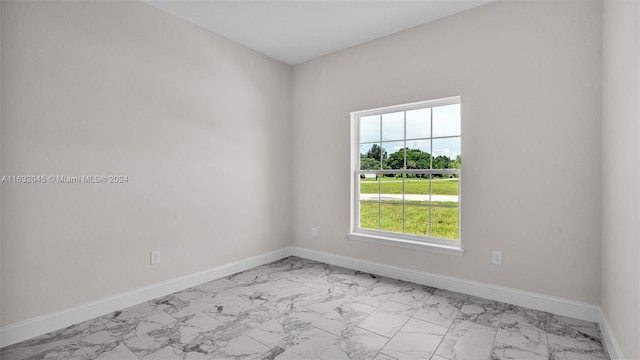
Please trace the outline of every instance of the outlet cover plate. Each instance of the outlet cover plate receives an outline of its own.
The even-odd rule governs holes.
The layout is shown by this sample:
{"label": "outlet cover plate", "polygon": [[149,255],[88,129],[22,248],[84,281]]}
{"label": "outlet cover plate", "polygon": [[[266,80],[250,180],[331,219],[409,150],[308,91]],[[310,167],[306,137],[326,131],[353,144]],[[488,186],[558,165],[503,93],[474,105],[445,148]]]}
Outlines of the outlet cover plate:
{"label": "outlet cover plate", "polygon": [[497,265],[502,265],[502,252],[500,251],[493,251],[492,254],[492,264]]}
{"label": "outlet cover plate", "polygon": [[151,251],[150,256],[150,264],[152,265],[159,264],[160,262],[160,251],[158,250],[154,250],[156,251]]}

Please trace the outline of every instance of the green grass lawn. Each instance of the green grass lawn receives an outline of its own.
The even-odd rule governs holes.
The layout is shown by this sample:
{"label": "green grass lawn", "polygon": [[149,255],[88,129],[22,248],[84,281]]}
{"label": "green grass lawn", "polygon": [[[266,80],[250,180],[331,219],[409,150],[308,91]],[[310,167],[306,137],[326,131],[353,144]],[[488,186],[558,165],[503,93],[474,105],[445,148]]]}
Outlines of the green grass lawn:
{"label": "green grass lawn", "polygon": [[[406,204],[404,210],[404,233],[450,239],[458,239],[458,207],[451,208],[432,206],[431,233],[429,233],[429,206],[414,206]],[[368,201],[360,201],[360,228],[377,229],[396,232],[402,232],[403,212],[401,204],[381,203],[379,208],[378,202]],[[378,227],[378,219],[380,209],[380,227]]]}
{"label": "green grass lawn", "polygon": [[[437,195],[458,195],[458,179],[434,179],[432,182],[432,194]],[[429,182],[427,179],[409,178],[404,181],[406,194],[414,194],[429,195]],[[403,189],[403,183],[402,179],[382,177],[380,183],[380,192],[383,194],[401,194]],[[378,193],[378,181],[375,179],[360,179],[360,191],[364,194],[371,194]]]}

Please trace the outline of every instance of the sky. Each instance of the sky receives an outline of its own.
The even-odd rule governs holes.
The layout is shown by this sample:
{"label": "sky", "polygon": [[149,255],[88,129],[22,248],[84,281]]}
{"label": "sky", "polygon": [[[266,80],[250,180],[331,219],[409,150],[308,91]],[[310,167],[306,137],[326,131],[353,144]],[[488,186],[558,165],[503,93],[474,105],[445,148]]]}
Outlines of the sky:
{"label": "sky", "polygon": [[[460,104],[453,104],[444,106],[406,111],[406,146],[410,149],[418,149],[436,156],[444,155],[454,159],[461,153],[460,138],[433,139],[433,149],[430,148],[430,137],[453,136],[460,136]],[[392,154],[405,146],[403,141],[405,129],[404,112],[400,112],[360,117],[360,153],[365,154],[375,142],[379,145],[382,140],[382,148],[386,150],[388,154]],[[431,115],[433,115],[433,124],[431,124]]]}

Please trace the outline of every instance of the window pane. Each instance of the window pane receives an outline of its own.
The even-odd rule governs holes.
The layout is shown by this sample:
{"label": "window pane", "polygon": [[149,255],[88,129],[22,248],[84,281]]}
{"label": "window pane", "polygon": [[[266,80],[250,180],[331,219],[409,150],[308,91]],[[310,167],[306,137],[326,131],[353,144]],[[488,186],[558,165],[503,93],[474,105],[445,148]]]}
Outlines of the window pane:
{"label": "window pane", "polygon": [[360,143],[369,142],[380,142],[380,115],[374,115],[370,116],[360,117]]}
{"label": "window pane", "polygon": [[360,177],[360,201],[378,201],[379,186],[379,182],[376,178],[375,174],[364,174],[364,178]]}
{"label": "window pane", "polygon": [[380,179],[380,197],[382,201],[402,202],[403,198],[403,194],[402,190],[403,182],[402,175],[397,174],[393,175],[385,176]]}
{"label": "window pane", "polygon": [[432,145],[433,164],[432,165],[434,169],[443,169],[456,168],[456,161],[461,152],[460,136],[455,138],[435,139],[433,140]]}
{"label": "window pane", "polygon": [[408,174],[404,180],[404,200],[406,204],[416,205],[419,204],[428,205],[430,200],[430,175],[426,174],[417,174],[419,175],[412,174]]}
{"label": "window pane", "polygon": [[419,206],[405,205],[404,215],[405,213],[404,221],[405,233],[410,234],[425,236],[429,236],[429,206]]}
{"label": "window pane", "polygon": [[376,174],[367,174],[360,178],[360,192],[359,196],[360,208],[360,228],[378,229],[379,217],[379,182],[375,175]]}
{"label": "window pane", "polygon": [[406,153],[406,165],[407,169],[429,169],[430,167],[431,140],[408,140],[406,143],[407,148]]}
{"label": "window pane", "polygon": [[439,238],[453,239],[458,240],[458,208],[448,208],[433,206],[431,209],[431,236]]}
{"label": "window pane", "polygon": [[399,141],[395,142],[383,142],[382,145],[383,150],[383,154],[386,154],[386,159],[383,164],[383,168],[396,169],[404,169],[404,158],[405,154],[403,141]]}
{"label": "window pane", "polygon": [[381,165],[382,163],[381,158],[382,154],[380,144],[364,144],[360,145],[360,170],[377,170],[381,169]]}
{"label": "window pane", "polygon": [[395,140],[400,140],[404,139],[404,112],[398,112],[394,113],[382,114],[382,141]]}
{"label": "window pane", "polygon": [[[458,240],[460,183],[457,174],[444,174],[452,169],[461,169],[461,104],[433,106],[436,102],[426,102],[422,104],[394,107],[391,114],[382,110],[376,114],[359,117],[359,169],[363,172],[382,170],[383,174],[362,174],[358,176],[360,191],[355,201],[359,207],[359,228],[397,233],[401,237],[410,238],[409,235]],[[415,174],[421,170],[429,170],[430,174]],[[392,172],[405,172],[396,175]]]}
{"label": "window pane", "polygon": [[406,112],[406,139],[426,138],[430,137],[431,131],[431,108],[427,108],[425,109],[412,110]]}
{"label": "window pane", "polygon": [[435,107],[433,109],[433,137],[450,136],[457,136],[461,135],[460,122],[460,104],[454,104],[450,105]]}
{"label": "window pane", "polygon": [[384,203],[384,202],[380,204],[380,230],[390,231],[395,232],[402,232],[402,205],[395,203]]}
{"label": "window pane", "polygon": [[438,175],[434,175],[431,184],[432,188],[431,202],[435,205],[458,206],[459,198],[459,182],[458,178],[447,178],[448,175]]}
{"label": "window pane", "polygon": [[375,230],[379,229],[378,223],[379,215],[379,203],[372,201],[360,201],[360,228],[371,229]]}

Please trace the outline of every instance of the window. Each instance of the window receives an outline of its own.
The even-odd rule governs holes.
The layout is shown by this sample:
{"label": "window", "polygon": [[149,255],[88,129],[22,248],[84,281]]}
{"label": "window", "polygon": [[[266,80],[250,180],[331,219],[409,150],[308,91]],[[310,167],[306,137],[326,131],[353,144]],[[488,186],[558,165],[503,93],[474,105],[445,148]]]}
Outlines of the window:
{"label": "window", "polygon": [[442,99],[356,112],[352,112],[352,222],[350,238],[397,243],[417,247],[427,246],[440,251],[460,254],[460,197],[461,155],[461,120],[460,97]]}

